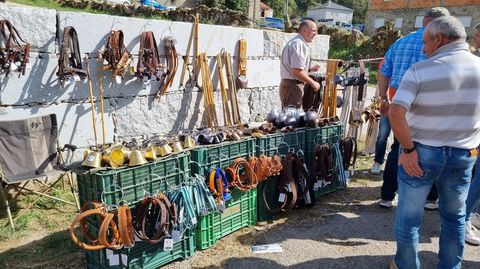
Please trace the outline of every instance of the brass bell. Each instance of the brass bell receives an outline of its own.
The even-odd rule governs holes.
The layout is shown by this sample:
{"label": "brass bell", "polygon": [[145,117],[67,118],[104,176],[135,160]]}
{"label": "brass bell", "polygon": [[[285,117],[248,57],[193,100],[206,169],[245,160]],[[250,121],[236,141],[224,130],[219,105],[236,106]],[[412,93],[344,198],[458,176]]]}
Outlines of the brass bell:
{"label": "brass bell", "polygon": [[172,149],[174,153],[178,153],[182,151],[183,150],[182,146],[180,142],[176,142],[172,144]]}
{"label": "brass bell", "polygon": [[130,155],[130,159],[128,165],[129,167],[141,165],[148,163],[144,156],[141,150],[133,150]]}
{"label": "brass bell", "polygon": [[144,156],[147,160],[152,161],[156,160],[157,156],[154,146],[149,146],[145,149]]}
{"label": "brass bell", "polygon": [[124,157],[124,162],[128,161],[130,159],[130,155],[132,151],[129,148],[123,147],[121,149],[123,153]]}
{"label": "brass bell", "polygon": [[188,136],[186,136],[184,140],[183,147],[186,148],[191,148],[195,146],[196,145],[195,141],[192,137]]}
{"label": "brass bell", "polygon": [[94,168],[100,168],[101,166],[101,153],[99,152],[94,151],[90,151],[87,155],[85,159],[82,163],[82,165],[87,167]]}
{"label": "brass bell", "polygon": [[161,157],[168,155],[172,153],[172,149],[169,145],[165,143],[166,144],[163,144],[160,148],[161,152],[160,156],[163,156]]}
{"label": "brass bell", "polygon": [[102,156],[102,161],[104,165],[116,168],[123,166],[125,160],[124,156],[124,152],[119,148],[111,148],[104,152]]}

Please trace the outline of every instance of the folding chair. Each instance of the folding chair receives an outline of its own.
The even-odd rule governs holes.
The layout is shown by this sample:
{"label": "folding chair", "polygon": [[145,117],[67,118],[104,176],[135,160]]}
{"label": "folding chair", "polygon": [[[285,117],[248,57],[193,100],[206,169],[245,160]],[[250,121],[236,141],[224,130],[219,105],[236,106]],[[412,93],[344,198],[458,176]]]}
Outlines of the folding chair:
{"label": "folding chair", "polygon": [[[76,148],[75,146],[66,144],[63,148],[58,147],[58,127],[55,113],[50,115],[10,121],[0,121],[0,197],[5,204],[11,228],[15,230],[10,205],[24,192],[31,193],[59,201],[74,205],[79,209],[79,204],[76,192],[73,186],[73,178],[65,159],[62,153],[67,149],[70,156],[69,160],[70,162]],[[58,182],[63,179],[66,174],[71,191],[74,197],[74,203],[46,193]],[[8,191],[13,187],[18,188],[18,192],[10,200]],[[30,182],[39,183],[41,188],[32,189],[26,187]],[[31,208],[39,199],[37,199],[25,209]]]}

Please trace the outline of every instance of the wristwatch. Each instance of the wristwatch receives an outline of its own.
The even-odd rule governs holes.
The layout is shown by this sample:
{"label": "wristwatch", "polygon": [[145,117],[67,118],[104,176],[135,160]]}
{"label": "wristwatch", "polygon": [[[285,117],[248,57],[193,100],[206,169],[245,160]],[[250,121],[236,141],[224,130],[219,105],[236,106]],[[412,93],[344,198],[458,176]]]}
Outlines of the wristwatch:
{"label": "wristwatch", "polygon": [[388,102],[388,98],[386,97],[379,97],[381,98],[381,102],[385,103]]}
{"label": "wristwatch", "polygon": [[411,148],[410,149],[406,148],[402,148],[402,151],[407,154],[408,154],[416,150],[416,147],[414,143],[414,146]]}

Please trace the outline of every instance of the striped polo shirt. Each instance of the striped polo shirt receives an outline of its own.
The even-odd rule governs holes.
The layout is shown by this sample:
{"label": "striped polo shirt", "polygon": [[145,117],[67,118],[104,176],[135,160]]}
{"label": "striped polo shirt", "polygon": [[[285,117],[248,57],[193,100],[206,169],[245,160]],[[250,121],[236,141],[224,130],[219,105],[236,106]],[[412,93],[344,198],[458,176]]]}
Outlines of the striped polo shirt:
{"label": "striped polo shirt", "polygon": [[396,93],[392,103],[400,105],[407,109],[406,117],[413,141],[436,147],[445,146],[468,149],[477,147],[480,143],[480,58],[469,52],[467,42],[453,42],[439,48],[429,59],[415,64],[407,70]]}

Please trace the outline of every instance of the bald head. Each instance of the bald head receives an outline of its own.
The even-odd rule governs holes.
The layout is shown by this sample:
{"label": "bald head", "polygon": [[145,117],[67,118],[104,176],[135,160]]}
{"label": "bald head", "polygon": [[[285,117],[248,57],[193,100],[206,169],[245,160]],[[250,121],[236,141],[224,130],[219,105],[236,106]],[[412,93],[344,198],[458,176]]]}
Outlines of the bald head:
{"label": "bald head", "polygon": [[312,42],[313,38],[316,36],[317,32],[317,28],[316,24],[313,20],[309,19],[306,19],[302,21],[299,27],[298,32],[308,43]]}

